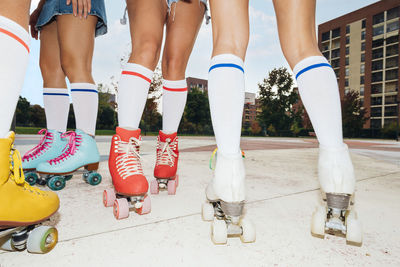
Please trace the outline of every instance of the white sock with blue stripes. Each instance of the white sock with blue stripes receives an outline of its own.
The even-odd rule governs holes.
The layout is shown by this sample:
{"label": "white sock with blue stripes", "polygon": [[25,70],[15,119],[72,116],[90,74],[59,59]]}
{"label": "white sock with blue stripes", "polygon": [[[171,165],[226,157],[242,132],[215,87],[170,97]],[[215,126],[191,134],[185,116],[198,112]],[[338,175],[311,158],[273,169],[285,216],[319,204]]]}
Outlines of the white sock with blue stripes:
{"label": "white sock with blue stripes", "polygon": [[222,54],[212,57],[209,72],[208,91],[212,122],[219,153],[226,155],[237,155],[240,151],[240,142],[242,118],[245,94],[245,85],[243,63],[242,59],[232,54]]}
{"label": "white sock with blue stripes", "polygon": [[65,132],[67,127],[68,117],[70,102],[68,90],[67,88],[43,88],[43,98],[46,117],[47,129],[54,130],[61,132]]}
{"label": "white sock with blue stripes", "polygon": [[298,87],[301,98],[309,116],[318,139],[319,143],[325,147],[334,148],[339,148],[343,147],[342,119],[341,112],[341,108],[339,91],[336,76],[332,68],[324,56],[313,56],[304,59],[297,63],[293,70],[296,77]]}
{"label": "white sock with blue stripes", "polygon": [[90,135],[95,135],[96,124],[98,109],[98,92],[95,84],[85,83],[71,83],[71,93],[73,105],[76,124],[76,129],[79,129]]}

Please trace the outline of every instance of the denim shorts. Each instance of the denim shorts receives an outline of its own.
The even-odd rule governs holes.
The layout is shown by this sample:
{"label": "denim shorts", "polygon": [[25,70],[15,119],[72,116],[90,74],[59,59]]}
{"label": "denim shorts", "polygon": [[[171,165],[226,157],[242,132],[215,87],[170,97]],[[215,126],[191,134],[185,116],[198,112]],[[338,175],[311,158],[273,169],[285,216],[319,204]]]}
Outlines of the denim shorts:
{"label": "denim shorts", "polygon": [[[66,0],[46,0],[46,1],[40,14],[36,25],[36,29],[40,31],[42,27],[56,19],[56,16],[66,14],[73,14],[72,4],[66,6]],[[89,15],[93,15],[98,17],[98,21],[96,26],[95,37],[103,35],[107,33],[107,23],[105,7],[104,0],[92,0],[92,6]]]}

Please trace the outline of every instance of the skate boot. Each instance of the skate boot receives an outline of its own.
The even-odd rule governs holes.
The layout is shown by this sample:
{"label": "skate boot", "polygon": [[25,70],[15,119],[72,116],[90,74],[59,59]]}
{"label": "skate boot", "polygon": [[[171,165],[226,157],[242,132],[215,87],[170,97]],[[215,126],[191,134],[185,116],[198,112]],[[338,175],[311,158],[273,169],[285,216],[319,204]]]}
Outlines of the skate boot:
{"label": "skate boot", "polygon": [[179,177],[177,174],[178,160],[179,156],[178,145],[178,140],[177,133],[170,134],[166,134],[159,130],[159,133],[156,152],[157,156],[156,165],[154,171],[154,175],[155,179],[151,181],[150,188],[151,194],[158,194],[160,189],[164,190],[167,189],[169,195],[175,195],[176,191],[179,181]]}
{"label": "skate boot", "polygon": [[73,174],[83,167],[83,179],[88,183],[92,185],[97,185],[101,182],[102,178],[100,174],[96,172],[98,170],[100,158],[95,139],[89,135],[78,129],[76,131],[72,131],[62,134],[62,138],[68,138],[69,142],[65,147],[62,154],[55,158],[39,164],[36,169],[39,174],[41,174],[41,179],[45,180],[49,188],[53,190],[60,190],[64,188],[67,180],[71,179]]}
{"label": "skate boot", "polygon": [[24,179],[24,174],[22,168],[21,157],[18,151],[13,148],[14,137],[14,133],[10,133],[7,137],[0,139],[0,249],[11,251],[21,251],[26,248],[30,253],[46,253],[53,249],[57,242],[58,238],[58,233],[56,228],[48,226],[39,226],[39,224],[47,219],[57,212],[59,205],[59,198],[55,193],[41,190],[35,187],[31,187]]}
{"label": "skate boot", "polygon": [[319,160],[318,173],[323,199],[326,203],[326,207],[322,206],[317,207],[312,217],[311,230],[312,235],[323,238],[326,233],[344,235],[348,243],[358,245],[362,245],[362,233],[361,224],[353,207],[353,199],[355,188],[355,180],[353,167],[347,145],[343,144],[343,147],[338,149],[331,149],[320,146],[319,153]]}
{"label": "skate boot", "polygon": [[[27,152],[25,154],[22,158],[22,167],[24,171],[25,175],[25,180],[31,185],[35,185],[38,181],[41,182],[43,181],[37,178],[39,178],[36,172],[36,169],[39,164],[48,160],[55,158],[61,154],[64,148],[68,143],[65,138],[61,138],[61,133],[54,130],[41,129],[38,133],[39,135],[43,134],[39,142],[39,144]],[[43,183],[40,185],[46,185]]]}
{"label": "skate boot", "polygon": [[113,213],[116,219],[123,219],[129,217],[129,212],[131,208],[141,215],[151,212],[151,201],[147,194],[148,188],[148,182],[143,173],[140,157],[140,144],[141,138],[140,133],[140,129],[134,130],[129,130],[117,127],[116,133],[112,138],[109,161],[109,168],[113,184],[115,189],[106,189],[103,193],[103,203],[105,207],[109,207],[113,206]]}
{"label": "skate boot", "polygon": [[251,221],[244,217],[243,210],[245,202],[245,170],[242,155],[226,156],[219,153],[216,162],[215,172],[213,179],[206,189],[207,202],[203,204],[202,211],[203,220],[208,221],[213,220],[211,237],[215,244],[225,244],[228,237],[232,237],[239,236],[243,242],[254,242],[256,237],[255,228]]}

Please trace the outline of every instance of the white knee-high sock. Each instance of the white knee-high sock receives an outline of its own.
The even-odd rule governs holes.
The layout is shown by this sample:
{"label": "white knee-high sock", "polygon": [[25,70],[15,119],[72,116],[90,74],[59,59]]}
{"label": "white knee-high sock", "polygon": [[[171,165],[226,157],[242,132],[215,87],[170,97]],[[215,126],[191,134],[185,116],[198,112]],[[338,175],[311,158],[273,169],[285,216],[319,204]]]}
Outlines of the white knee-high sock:
{"label": "white knee-high sock", "polygon": [[169,134],[177,132],[179,125],[181,119],[183,114],[186,102],[187,96],[187,84],[186,80],[176,80],[178,81],[163,80],[163,109],[163,132]]}
{"label": "white knee-high sock", "polygon": [[118,94],[118,122],[120,127],[137,129],[139,125],[145,105],[149,89],[153,75],[153,71],[141,65],[128,62],[122,72],[122,75],[119,83]]}
{"label": "white knee-high sock", "polygon": [[43,96],[47,127],[48,129],[55,130],[61,132],[65,132],[67,126],[70,103],[68,89],[66,88],[43,88]]}
{"label": "white knee-high sock", "polygon": [[27,31],[21,26],[15,22],[5,17],[0,16],[0,84],[2,95],[0,98],[0,138],[5,137],[9,131],[15,110],[19,95],[23,85],[25,75],[29,57],[29,47],[30,37]]}
{"label": "white knee-high sock", "polygon": [[218,148],[218,152],[227,155],[237,155],[240,151],[240,138],[241,132],[242,116],[244,105],[245,92],[244,72],[242,59],[232,54],[221,54],[212,58],[209,71],[208,90],[212,122]]}
{"label": "white knee-high sock", "polygon": [[293,70],[296,77],[300,95],[303,103],[307,111],[320,144],[325,147],[334,148],[343,147],[342,121],[340,99],[338,86],[335,74],[331,66],[324,56],[313,56],[304,59],[297,63]]}
{"label": "white knee-high sock", "polygon": [[76,124],[76,128],[81,130],[90,135],[95,135],[96,124],[98,109],[98,92],[95,84],[85,83],[71,83],[71,93],[74,111]]}

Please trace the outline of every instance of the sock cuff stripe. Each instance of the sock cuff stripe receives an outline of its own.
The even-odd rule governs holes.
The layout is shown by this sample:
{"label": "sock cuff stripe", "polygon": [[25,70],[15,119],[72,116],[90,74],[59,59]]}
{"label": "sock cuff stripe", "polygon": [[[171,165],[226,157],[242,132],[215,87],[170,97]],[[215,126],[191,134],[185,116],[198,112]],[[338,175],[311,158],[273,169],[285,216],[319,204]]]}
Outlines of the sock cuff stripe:
{"label": "sock cuff stripe", "polygon": [[210,67],[209,71],[210,73],[213,69],[225,67],[235,68],[238,69],[244,73],[244,69],[240,66],[236,64],[228,63],[222,63],[220,64],[216,64]]}
{"label": "sock cuff stripe", "polygon": [[94,89],[71,89],[71,92],[89,92],[98,93],[98,91]]}
{"label": "sock cuff stripe", "polygon": [[326,63],[321,63],[317,64],[314,64],[304,68],[297,73],[296,75],[296,79],[298,79],[299,76],[305,72],[309,71],[309,70],[321,67],[327,67],[332,68],[330,64]]}
{"label": "sock cuff stripe", "polygon": [[60,96],[69,96],[69,94],[67,93],[43,93],[43,95],[47,95]]}
{"label": "sock cuff stripe", "polygon": [[151,83],[151,79],[142,74],[138,73],[139,72],[127,71],[122,71],[122,75],[127,75],[136,76],[141,78],[145,80],[150,83]]}
{"label": "sock cuff stripe", "polygon": [[188,90],[187,87],[183,88],[171,88],[164,86],[163,85],[163,89],[168,91],[177,92],[184,92]]}
{"label": "sock cuff stripe", "polygon": [[19,37],[13,33],[2,28],[0,28],[0,33],[3,33],[9,36],[17,41],[23,46],[25,47],[28,53],[30,53],[30,51],[29,47],[26,42],[25,42]]}

